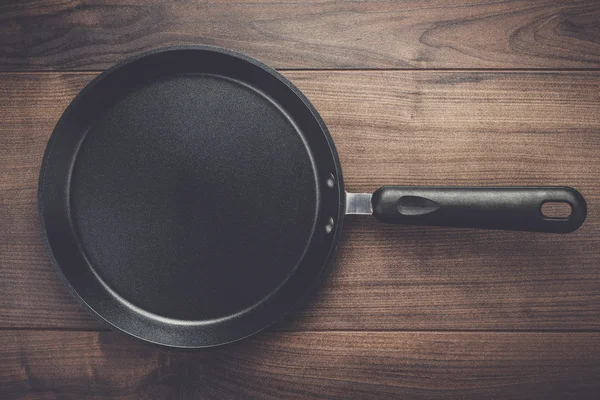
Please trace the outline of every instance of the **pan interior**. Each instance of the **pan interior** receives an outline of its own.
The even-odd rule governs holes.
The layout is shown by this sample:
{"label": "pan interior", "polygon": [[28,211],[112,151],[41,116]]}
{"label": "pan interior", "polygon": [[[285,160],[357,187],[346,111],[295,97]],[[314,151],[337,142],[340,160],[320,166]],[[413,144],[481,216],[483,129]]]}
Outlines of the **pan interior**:
{"label": "pan interior", "polygon": [[276,291],[302,260],[314,229],[318,208],[318,190],[315,165],[302,133],[282,110],[257,91],[239,82],[212,74],[182,74],[157,78],[128,90],[100,116],[93,121],[79,150],[73,168],[70,187],[71,218],[82,250],[97,273],[107,285],[125,300],[149,312],[169,318],[198,321],[226,317],[253,306]]}

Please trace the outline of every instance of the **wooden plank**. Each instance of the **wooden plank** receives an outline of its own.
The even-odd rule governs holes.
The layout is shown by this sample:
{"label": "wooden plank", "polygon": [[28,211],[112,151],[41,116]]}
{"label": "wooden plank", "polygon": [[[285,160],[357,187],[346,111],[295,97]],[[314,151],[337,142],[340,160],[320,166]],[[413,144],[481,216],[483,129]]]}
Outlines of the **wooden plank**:
{"label": "wooden plank", "polygon": [[[579,189],[589,201],[589,216],[584,226],[574,234],[560,235],[390,226],[365,218],[347,218],[338,255],[327,280],[301,311],[279,325],[279,330],[388,330],[437,329],[600,330],[600,147],[600,72],[456,72],[424,71],[320,72],[286,72],[314,103],[329,126],[338,147],[348,191],[370,191],[384,184],[433,185],[570,185]],[[71,299],[51,268],[43,250],[36,219],[36,182],[43,149],[53,127],[68,102],[94,75],[84,73],[0,74],[0,108],[4,123],[0,124],[0,231],[0,327],[96,329],[104,326],[94,321]]]}
{"label": "wooden plank", "polygon": [[111,332],[2,331],[0,335],[0,396],[12,399],[98,399],[103,398],[136,399],[195,398],[210,399],[258,398],[263,399],[355,399],[448,399],[491,398],[514,399],[584,398],[595,399],[600,388],[600,333],[433,333],[393,332],[383,333],[315,332],[267,334],[223,348],[197,352],[163,350]]}
{"label": "wooden plank", "polygon": [[26,1],[4,1],[0,6],[0,70],[40,70],[61,69],[96,70],[103,69],[131,55],[157,47],[186,44],[217,45],[249,54],[277,68],[600,68],[600,33],[597,22],[600,18],[600,4],[596,1],[523,0],[507,1],[485,0],[450,0],[433,4],[428,0],[376,1],[311,0],[295,4],[287,1],[259,0],[248,2],[224,2],[220,1],[184,2],[131,0],[124,4],[118,0],[80,1],[30,0]]}

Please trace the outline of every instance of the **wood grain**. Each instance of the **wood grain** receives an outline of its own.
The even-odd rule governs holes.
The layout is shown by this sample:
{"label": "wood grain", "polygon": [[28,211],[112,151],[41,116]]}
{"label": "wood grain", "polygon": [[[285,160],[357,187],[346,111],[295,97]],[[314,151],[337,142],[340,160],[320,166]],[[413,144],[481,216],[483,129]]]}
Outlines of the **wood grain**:
{"label": "wood grain", "polygon": [[[347,218],[338,255],[327,280],[303,309],[276,327],[280,330],[531,330],[600,330],[600,113],[600,72],[445,72],[436,71],[318,72],[286,72],[316,105],[331,130],[341,158],[348,191],[370,191],[383,184],[438,185],[570,185],[579,189],[589,202],[589,216],[584,226],[574,234],[560,235],[390,226],[365,218]],[[52,270],[43,248],[36,217],[36,183],[43,150],[53,127],[66,105],[94,74],[84,73],[6,73],[0,75],[0,172],[0,280],[0,327],[25,328],[105,329],[73,301]]]}
{"label": "wood grain", "polygon": [[230,399],[249,398],[272,399],[391,399],[471,399],[491,398],[514,399],[595,399],[600,387],[600,333],[423,333],[405,332],[383,333],[313,332],[264,334],[247,341],[220,349],[197,352],[168,351],[149,346],[113,332],[38,332],[2,331],[0,335],[0,397],[14,399],[98,399],[102,398],[137,399]]}
{"label": "wood grain", "polygon": [[0,3],[0,70],[103,69],[129,56],[156,47],[184,44],[217,45],[246,53],[279,68],[600,68],[600,3],[596,1],[522,0],[507,1],[485,0],[452,0],[434,3],[424,0],[386,1],[330,1],[314,0],[299,2],[264,0],[241,2],[203,1],[154,1],[132,0],[125,3],[115,0],[34,0],[22,1],[11,0]]}

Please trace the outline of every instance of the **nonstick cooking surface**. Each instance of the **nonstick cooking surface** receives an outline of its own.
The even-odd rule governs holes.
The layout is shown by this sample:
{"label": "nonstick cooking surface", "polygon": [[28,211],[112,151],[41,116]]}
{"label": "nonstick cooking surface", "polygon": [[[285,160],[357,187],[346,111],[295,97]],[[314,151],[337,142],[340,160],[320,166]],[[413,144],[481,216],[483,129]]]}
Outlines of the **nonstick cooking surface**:
{"label": "nonstick cooking surface", "polygon": [[233,80],[209,74],[183,74],[158,78],[125,92],[89,129],[76,158],[71,183],[71,214],[82,248],[97,273],[111,289],[128,302],[149,312],[174,319],[201,320],[225,317],[242,311],[247,305],[257,303],[275,291],[301,260],[314,228],[318,199],[315,167],[302,134],[282,110],[256,90]]}

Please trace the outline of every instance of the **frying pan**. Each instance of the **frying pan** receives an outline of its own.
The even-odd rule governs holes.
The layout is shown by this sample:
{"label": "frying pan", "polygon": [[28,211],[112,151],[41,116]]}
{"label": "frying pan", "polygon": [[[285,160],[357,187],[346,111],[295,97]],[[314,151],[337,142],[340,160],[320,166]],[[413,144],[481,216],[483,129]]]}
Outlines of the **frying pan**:
{"label": "frying pan", "polygon": [[[586,202],[576,190],[566,187],[459,188],[387,186],[371,193],[345,193],[340,164],[332,139],[321,117],[303,94],[276,71],[247,56],[211,47],[175,47],[150,52],[107,70],[86,86],[66,109],[51,136],[42,163],[39,184],[39,215],[50,256],[66,286],[89,310],[116,329],[143,340],[166,346],[185,348],[210,347],[236,341],[263,330],[292,309],[319,282],[338,245],[345,214],[369,214],[387,223],[483,228],[563,233],[577,229],[586,217]],[[547,218],[540,211],[543,202],[569,203],[572,213],[566,218]]]}

